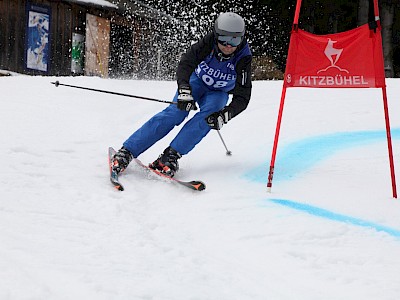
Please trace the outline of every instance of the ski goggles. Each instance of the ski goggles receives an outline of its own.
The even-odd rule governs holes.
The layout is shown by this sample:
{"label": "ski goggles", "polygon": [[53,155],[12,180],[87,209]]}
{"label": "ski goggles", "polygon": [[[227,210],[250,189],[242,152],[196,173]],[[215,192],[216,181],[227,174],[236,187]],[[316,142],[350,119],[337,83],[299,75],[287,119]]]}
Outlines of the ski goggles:
{"label": "ski goggles", "polygon": [[234,37],[235,36],[225,36],[220,35],[217,39],[218,43],[219,43],[224,46],[231,45],[229,46],[235,47],[239,46],[242,41],[242,37],[238,36]]}

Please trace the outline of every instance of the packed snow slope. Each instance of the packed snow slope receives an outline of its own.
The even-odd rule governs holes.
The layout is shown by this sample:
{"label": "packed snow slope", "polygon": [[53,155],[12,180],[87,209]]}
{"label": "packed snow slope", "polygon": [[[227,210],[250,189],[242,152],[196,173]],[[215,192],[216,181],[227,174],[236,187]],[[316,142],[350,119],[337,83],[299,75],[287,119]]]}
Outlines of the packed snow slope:
{"label": "packed snow slope", "polygon": [[[254,81],[252,99],[247,110],[224,126],[220,132],[233,156],[228,156],[218,134],[213,131],[190,153],[181,159],[178,177],[185,180],[200,179],[208,185],[204,192],[195,192],[148,176],[132,164],[120,178],[127,190],[121,193],[111,186],[108,176],[107,147],[112,146],[118,149],[128,136],[154,114],[164,108],[165,104],[53,85],[52,81],[129,94],[171,100],[176,88],[176,82],[117,80],[83,77],[52,78],[46,77],[14,76],[0,78],[0,152],[4,160],[0,173],[0,299],[146,299],[293,300],[347,299],[396,300],[400,298],[400,200],[392,198],[390,174],[381,89],[289,89],[287,93],[277,154],[272,192],[267,194],[266,184],[283,81]],[[400,80],[388,79],[388,96],[396,172],[400,175]],[[172,140],[178,128],[139,157],[145,163],[153,161]]]}

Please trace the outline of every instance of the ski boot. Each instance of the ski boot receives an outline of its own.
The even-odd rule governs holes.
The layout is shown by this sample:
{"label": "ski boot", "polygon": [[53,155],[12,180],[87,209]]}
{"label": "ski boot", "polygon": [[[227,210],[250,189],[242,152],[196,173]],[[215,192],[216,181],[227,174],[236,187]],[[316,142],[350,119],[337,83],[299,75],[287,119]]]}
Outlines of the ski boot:
{"label": "ski boot", "polygon": [[167,147],[164,151],[153,163],[149,164],[149,167],[160,172],[165,175],[170,176],[168,177],[173,177],[175,174],[179,169],[178,159],[182,157],[183,156],[171,147]]}
{"label": "ski boot", "polygon": [[132,160],[133,158],[133,156],[126,148],[122,147],[114,156],[112,162],[113,170],[117,172],[118,174],[124,171]]}

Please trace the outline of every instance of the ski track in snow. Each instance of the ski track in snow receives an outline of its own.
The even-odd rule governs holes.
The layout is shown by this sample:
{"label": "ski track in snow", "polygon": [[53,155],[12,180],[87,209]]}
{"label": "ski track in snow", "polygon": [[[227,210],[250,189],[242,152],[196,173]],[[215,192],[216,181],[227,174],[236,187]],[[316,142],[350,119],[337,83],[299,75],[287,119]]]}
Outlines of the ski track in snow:
{"label": "ski track in snow", "polygon": [[[266,193],[266,182],[282,82],[255,82],[252,100],[247,110],[224,127],[221,133],[233,154],[228,158],[218,136],[213,132],[186,157],[181,159],[180,178],[205,180],[207,190],[199,194],[147,176],[131,166],[121,178],[127,191],[117,192],[108,181],[107,146],[118,147],[133,131],[164,105],[49,85],[57,78],[17,76],[0,79],[2,94],[0,101],[0,151],[7,160],[0,172],[0,299],[316,299],[398,299],[400,295],[400,240],[400,203],[391,198],[390,181],[381,97],[379,91],[292,89],[288,91],[271,195]],[[175,92],[176,82],[162,82],[73,77],[57,79],[65,83],[169,100]],[[388,80],[388,89],[395,164],[398,171],[399,151],[400,106],[395,99],[400,93],[399,79]],[[152,161],[167,145],[175,131],[140,157],[143,162]]]}

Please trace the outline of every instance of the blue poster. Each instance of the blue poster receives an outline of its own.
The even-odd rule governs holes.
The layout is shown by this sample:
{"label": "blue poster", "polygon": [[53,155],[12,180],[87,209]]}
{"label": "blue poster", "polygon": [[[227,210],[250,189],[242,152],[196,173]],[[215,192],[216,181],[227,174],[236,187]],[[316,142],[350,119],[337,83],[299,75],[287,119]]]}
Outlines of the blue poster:
{"label": "blue poster", "polygon": [[50,31],[50,7],[40,6],[33,4],[28,4],[27,15],[28,19],[27,26],[27,33],[26,56],[26,67],[29,69],[37,70],[45,72],[48,72],[50,53],[49,35]]}

